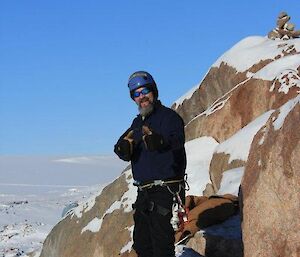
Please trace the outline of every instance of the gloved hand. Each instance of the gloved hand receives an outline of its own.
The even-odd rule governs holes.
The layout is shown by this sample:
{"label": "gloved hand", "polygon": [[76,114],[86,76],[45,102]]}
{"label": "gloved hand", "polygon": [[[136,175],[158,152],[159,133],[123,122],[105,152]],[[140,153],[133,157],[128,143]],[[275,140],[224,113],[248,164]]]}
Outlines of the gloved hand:
{"label": "gloved hand", "polygon": [[163,137],[161,135],[154,132],[149,129],[149,127],[145,126],[143,126],[142,129],[143,135],[143,139],[146,149],[150,151],[156,151],[163,150],[165,146],[165,142]]}
{"label": "gloved hand", "polygon": [[133,153],[134,142],[133,137],[133,130],[130,130],[128,134],[115,145],[115,151],[120,157],[122,159],[126,161],[130,161]]}

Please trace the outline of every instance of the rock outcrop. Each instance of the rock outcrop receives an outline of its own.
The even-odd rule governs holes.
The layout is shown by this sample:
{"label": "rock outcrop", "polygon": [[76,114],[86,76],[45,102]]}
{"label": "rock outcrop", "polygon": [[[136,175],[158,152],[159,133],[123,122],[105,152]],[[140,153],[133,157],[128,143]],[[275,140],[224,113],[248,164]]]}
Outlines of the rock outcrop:
{"label": "rock outcrop", "polygon": [[300,35],[300,30],[295,30],[295,26],[293,23],[289,23],[289,21],[291,17],[285,12],[281,12],[278,17],[277,20],[276,24],[277,24],[276,28],[269,32],[268,34],[268,38],[275,40],[276,39],[289,40],[287,39],[298,38]]}
{"label": "rock outcrop", "polygon": [[[299,218],[294,215],[299,212],[299,163],[296,158],[299,157],[299,102],[283,120],[282,115],[289,108],[286,104],[297,99],[300,92],[300,40],[275,41],[262,37],[250,37],[241,41],[219,58],[209,71],[199,86],[177,101],[173,107],[183,118],[186,125],[187,151],[194,159],[190,162],[187,171],[192,187],[189,194],[193,194],[209,182],[205,192],[208,196],[219,192],[237,194],[237,189],[244,171],[243,189],[244,197],[243,233],[245,245],[245,257],[254,256],[259,250],[270,253],[262,256],[286,256],[289,251],[291,256],[298,256],[295,244],[300,237]],[[115,256],[132,257],[136,256],[132,249],[132,238],[133,226],[131,205],[135,199],[136,190],[132,185],[131,170],[127,169],[118,179],[104,189],[100,195],[74,209],[73,214],[65,218],[55,226],[45,241],[41,257],[80,257],[84,256],[99,257],[108,257]],[[188,245],[206,257],[238,257],[242,256],[241,237],[235,233],[234,238],[228,237],[227,224],[221,224],[214,230],[206,229],[204,234],[197,233]],[[230,231],[240,230],[238,225],[234,225]],[[279,243],[276,249],[273,245],[277,239]],[[197,155],[206,155],[204,161]],[[291,220],[291,227],[284,221]],[[271,212],[273,217],[267,220]],[[215,233],[225,230],[227,233]],[[274,221],[274,226],[268,221]],[[277,129],[279,122],[281,126]]]}
{"label": "rock outcrop", "polygon": [[[294,63],[292,58],[300,58],[299,53],[300,51],[299,40],[295,41],[288,41],[284,44],[279,43],[274,43],[270,45],[268,41],[263,41],[260,46],[258,43],[256,51],[261,47],[260,51],[274,49],[272,54],[268,55],[266,60],[257,59],[249,63],[246,71],[236,74],[244,74],[238,76],[237,83],[232,85],[230,90],[217,100],[203,112],[197,115],[190,120],[186,115],[185,119],[187,121],[186,128],[186,136],[187,140],[191,140],[205,136],[211,136],[221,144],[231,139],[239,131],[261,115],[269,111],[276,109],[289,100],[299,94],[300,81],[299,68],[300,64],[298,61],[290,67],[286,65],[286,61],[290,59]],[[210,168],[210,177],[215,194],[219,190],[222,177],[224,171],[239,167],[243,167],[247,160],[247,155],[240,159],[231,159],[230,154],[217,150],[211,161]],[[184,105],[188,105],[189,101],[193,107],[194,103],[193,97],[182,101],[182,106],[178,105],[176,110],[187,109]],[[222,65],[229,58],[225,55],[220,61],[219,67],[224,70],[226,66]],[[254,134],[252,134],[248,144],[251,144]],[[240,82],[240,78],[244,78],[245,73],[247,78]],[[266,76],[267,71],[272,75]],[[201,92],[204,94],[211,94],[208,92]],[[223,76],[223,82],[227,78]],[[249,44],[250,49],[253,44]],[[224,73],[220,73],[220,76]]]}
{"label": "rock outcrop", "polygon": [[236,85],[242,81],[246,79],[246,73],[237,73],[236,69],[230,66],[225,63],[221,63],[220,67],[211,67],[211,68],[199,86],[192,94],[188,99],[183,99],[183,101],[175,102],[172,106],[181,116],[186,124],[190,122],[194,118],[207,109],[214,102],[225,94]]}
{"label": "rock outcrop", "polygon": [[296,257],[300,256],[300,211],[300,141],[299,125],[300,119],[300,98],[298,96],[273,113],[265,126],[257,133],[252,144],[249,159],[246,166],[242,184],[243,206],[243,233],[245,252],[245,257],[268,257],[266,256]]}

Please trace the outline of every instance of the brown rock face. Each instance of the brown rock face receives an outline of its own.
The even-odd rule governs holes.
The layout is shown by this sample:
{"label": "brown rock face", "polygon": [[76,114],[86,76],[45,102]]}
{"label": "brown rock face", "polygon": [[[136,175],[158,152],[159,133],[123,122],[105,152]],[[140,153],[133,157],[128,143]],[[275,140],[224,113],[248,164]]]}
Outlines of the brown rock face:
{"label": "brown rock face", "polygon": [[172,108],[176,110],[183,118],[186,125],[191,120],[202,112],[206,110],[213,102],[222,96],[235,86],[246,78],[245,73],[238,73],[235,69],[231,67],[226,64],[222,63],[219,68],[212,67],[202,82],[198,90],[196,90],[190,99],[186,100],[179,106],[172,105]]}
{"label": "brown rock face", "polygon": [[243,234],[245,257],[267,257],[271,256],[290,257],[300,257],[300,214],[300,170],[300,135],[299,131],[300,111],[300,104],[298,103],[290,112],[285,119],[281,128],[276,130],[273,123],[278,119],[279,111],[275,112],[270,118],[266,125],[255,137],[251,149],[242,184],[243,200]]}
{"label": "brown rock face", "polygon": [[95,200],[95,204],[91,210],[82,213],[81,219],[74,215],[73,217],[69,216],[56,225],[46,239],[40,257],[81,257],[86,256],[95,257],[118,256],[123,246],[125,246],[131,237],[128,228],[133,225],[132,214],[131,212],[126,212],[122,209],[117,209],[112,212],[104,216],[101,228],[99,232],[86,231],[82,233],[82,229],[92,220],[96,217],[100,219],[108,208],[116,201],[119,201],[124,194],[129,189],[126,180],[125,172],[121,177],[116,180],[111,184],[104,188],[101,194]]}
{"label": "brown rock face", "polygon": [[[185,131],[187,140],[191,140],[203,136],[211,136],[221,143],[228,139],[259,116],[268,111],[279,107],[286,102],[299,94],[299,87],[291,87],[287,93],[279,92],[280,84],[277,80],[271,81],[266,81],[258,79],[248,79],[237,86],[215,102],[209,111],[209,115],[202,115],[194,119],[186,125]],[[223,172],[230,169],[244,166],[245,162],[241,160],[235,160],[229,164],[228,161],[230,156],[222,153],[215,153],[211,161],[210,168],[210,176],[215,193],[220,188],[220,184]]]}
{"label": "brown rock face", "polygon": [[230,92],[226,94],[215,102],[207,114],[204,113],[191,121],[186,126],[186,137],[187,141],[203,136],[212,136],[219,142],[223,142],[260,115],[273,108],[277,108],[290,99],[294,97],[298,94],[298,88],[296,87],[292,88],[287,94],[277,92],[277,90],[269,91],[272,86],[272,81],[266,81],[258,79],[248,79],[236,87]]}

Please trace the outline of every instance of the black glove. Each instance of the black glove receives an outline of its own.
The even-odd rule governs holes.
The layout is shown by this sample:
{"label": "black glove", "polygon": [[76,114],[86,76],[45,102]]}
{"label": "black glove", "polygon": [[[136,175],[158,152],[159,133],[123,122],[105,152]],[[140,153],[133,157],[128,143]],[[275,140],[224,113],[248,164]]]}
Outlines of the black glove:
{"label": "black glove", "polygon": [[133,134],[133,131],[130,131],[124,138],[118,141],[114,148],[114,152],[122,159],[125,161],[130,161],[133,153],[134,142],[132,138]]}
{"label": "black glove", "polygon": [[147,150],[152,151],[156,151],[163,150],[165,147],[165,143],[164,139],[161,135],[154,132],[150,130],[147,126],[143,126],[143,135],[144,133],[143,140],[144,142]]}

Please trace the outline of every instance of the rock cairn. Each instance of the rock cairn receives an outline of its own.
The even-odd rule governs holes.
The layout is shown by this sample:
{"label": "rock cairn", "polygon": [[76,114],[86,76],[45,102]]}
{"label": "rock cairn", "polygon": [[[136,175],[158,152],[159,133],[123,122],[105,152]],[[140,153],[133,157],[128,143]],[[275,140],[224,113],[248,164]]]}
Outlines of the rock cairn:
{"label": "rock cairn", "polygon": [[277,19],[276,28],[269,32],[268,34],[268,38],[275,40],[278,39],[286,40],[300,37],[300,30],[295,30],[295,24],[291,23],[289,23],[289,21],[291,17],[285,12],[281,12],[278,17]]}

